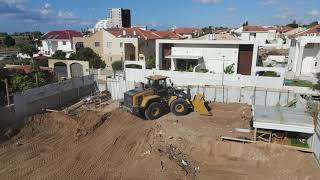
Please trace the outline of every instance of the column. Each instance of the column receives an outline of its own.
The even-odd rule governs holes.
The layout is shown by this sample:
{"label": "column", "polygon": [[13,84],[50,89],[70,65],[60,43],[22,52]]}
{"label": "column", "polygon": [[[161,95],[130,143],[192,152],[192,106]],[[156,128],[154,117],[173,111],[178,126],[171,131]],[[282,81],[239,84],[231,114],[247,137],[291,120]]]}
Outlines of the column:
{"label": "column", "polygon": [[156,69],[159,70],[162,68],[162,44],[160,44],[160,43],[156,41],[156,55],[155,59],[156,63]]}
{"label": "column", "polygon": [[71,78],[71,68],[69,63],[67,63],[67,70],[68,78]]}
{"label": "column", "polygon": [[139,56],[138,45],[136,45],[135,47],[134,45],[135,51],[135,60],[138,61],[139,61]]}
{"label": "column", "polygon": [[172,58],[171,59],[171,71],[175,71],[176,63],[176,59]]}
{"label": "column", "polygon": [[306,47],[301,45],[299,49],[299,53],[296,66],[296,76],[300,76],[301,74],[301,72],[303,60],[304,48]]}

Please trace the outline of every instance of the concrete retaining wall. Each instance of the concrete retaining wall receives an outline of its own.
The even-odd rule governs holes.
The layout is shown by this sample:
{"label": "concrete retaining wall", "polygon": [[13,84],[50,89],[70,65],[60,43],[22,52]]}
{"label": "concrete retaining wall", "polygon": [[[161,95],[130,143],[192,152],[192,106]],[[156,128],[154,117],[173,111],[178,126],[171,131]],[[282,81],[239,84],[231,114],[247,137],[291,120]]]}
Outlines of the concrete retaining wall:
{"label": "concrete retaining wall", "polygon": [[[6,107],[0,108],[0,129],[4,127],[17,122],[25,117],[38,113],[42,112],[46,109],[54,108],[64,106],[70,103],[76,102],[80,98],[90,94],[95,91],[95,84],[93,75],[85,76],[84,77],[74,78],[61,82],[51,84],[41,87],[27,90],[20,93],[14,93],[14,104],[11,108]],[[8,115],[9,109],[11,114]]]}

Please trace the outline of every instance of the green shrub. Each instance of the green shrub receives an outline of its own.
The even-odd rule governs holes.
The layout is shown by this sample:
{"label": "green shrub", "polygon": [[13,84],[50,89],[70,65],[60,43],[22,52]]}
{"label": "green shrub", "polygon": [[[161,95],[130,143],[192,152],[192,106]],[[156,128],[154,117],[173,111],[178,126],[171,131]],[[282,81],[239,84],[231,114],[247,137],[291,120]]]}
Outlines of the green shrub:
{"label": "green shrub", "polygon": [[156,65],[155,58],[152,56],[150,56],[146,61],[146,68],[148,69],[152,69],[156,67]]}
{"label": "green shrub", "polygon": [[118,71],[123,70],[123,62],[121,61],[114,61],[111,66],[112,66],[113,71]]}
{"label": "green shrub", "polygon": [[230,65],[229,65],[224,69],[224,73],[227,74],[233,74],[235,72],[234,68],[235,64],[234,63]]}

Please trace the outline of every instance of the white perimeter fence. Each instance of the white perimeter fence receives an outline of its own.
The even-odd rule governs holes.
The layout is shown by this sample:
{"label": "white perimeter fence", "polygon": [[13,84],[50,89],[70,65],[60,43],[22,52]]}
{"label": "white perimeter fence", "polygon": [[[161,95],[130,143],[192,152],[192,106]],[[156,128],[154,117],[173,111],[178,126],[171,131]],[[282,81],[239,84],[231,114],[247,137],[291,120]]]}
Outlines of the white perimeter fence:
{"label": "white perimeter fence", "polygon": [[[269,106],[282,105],[282,106],[287,104],[301,95],[301,94],[290,90],[284,91],[273,89],[262,88],[246,87],[220,86],[212,86],[209,85],[205,86],[189,86],[192,96],[198,93],[203,93],[207,101],[217,102],[232,103],[244,103],[250,105],[260,105]],[[107,79],[106,83],[100,82],[98,85],[100,90],[108,89],[112,95],[112,99],[115,100],[123,99],[123,94],[127,91],[132,89],[140,82],[127,81],[123,80]],[[187,89],[187,86],[176,86],[179,88]]]}
{"label": "white perimeter fence", "polygon": [[219,74],[192,72],[180,72],[176,71],[156,70],[141,69],[125,68],[125,77],[127,81],[145,82],[146,81],[145,77],[152,75],[163,75],[169,77],[173,83],[179,86],[192,85],[212,85],[217,86],[219,85],[245,87],[250,86],[254,87],[271,88],[282,89],[284,82],[284,77],[274,77],[254,76],[250,76],[235,74]]}

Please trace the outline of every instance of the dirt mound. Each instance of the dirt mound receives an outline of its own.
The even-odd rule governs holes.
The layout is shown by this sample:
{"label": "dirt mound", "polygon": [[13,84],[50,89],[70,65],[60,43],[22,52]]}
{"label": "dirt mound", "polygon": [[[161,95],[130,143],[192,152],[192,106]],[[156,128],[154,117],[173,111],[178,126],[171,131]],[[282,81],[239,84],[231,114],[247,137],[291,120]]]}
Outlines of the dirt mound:
{"label": "dirt mound", "polygon": [[311,154],[306,154],[272,145],[260,145],[223,142],[219,140],[219,136],[233,133],[234,128],[240,128],[250,120],[250,107],[236,104],[227,105],[223,104],[213,104],[213,117],[198,116],[197,112],[180,118],[169,113],[157,121],[146,121],[118,109],[106,114],[92,111],[82,111],[71,117],[60,113],[52,113],[34,116],[17,137],[23,135],[9,143],[2,144],[0,148],[0,179],[112,179],[147,180],[178,179],[188,180],[199,179],[203,180],[222,179],[319,179],[320,175]]}

